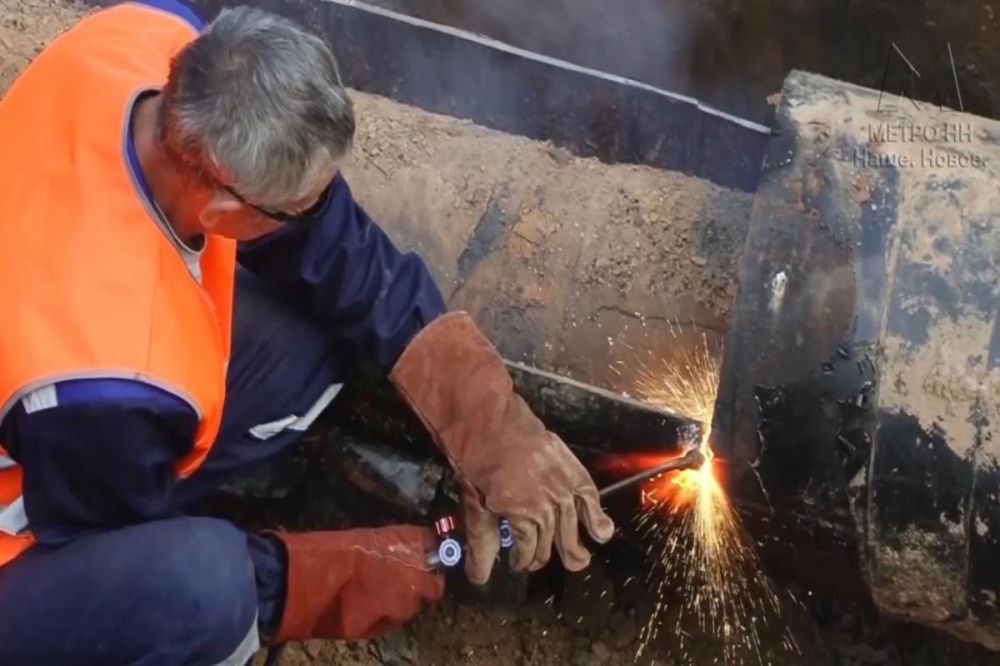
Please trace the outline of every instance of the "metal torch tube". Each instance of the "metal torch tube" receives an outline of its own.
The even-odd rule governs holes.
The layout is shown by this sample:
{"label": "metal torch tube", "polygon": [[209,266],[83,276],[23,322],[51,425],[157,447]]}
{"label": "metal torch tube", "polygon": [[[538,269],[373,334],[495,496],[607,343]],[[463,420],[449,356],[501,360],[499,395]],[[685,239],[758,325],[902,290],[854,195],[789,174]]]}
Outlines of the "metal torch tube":
{"label": "metal torch tube", "polygon": [[664,473],[673,471],[698,468],[704,463],[705,459],[699,449],[693,449],[683,456],[621,480],[602,488],[599,492],[600,498],[605,498],[626,488],[631,487]]}

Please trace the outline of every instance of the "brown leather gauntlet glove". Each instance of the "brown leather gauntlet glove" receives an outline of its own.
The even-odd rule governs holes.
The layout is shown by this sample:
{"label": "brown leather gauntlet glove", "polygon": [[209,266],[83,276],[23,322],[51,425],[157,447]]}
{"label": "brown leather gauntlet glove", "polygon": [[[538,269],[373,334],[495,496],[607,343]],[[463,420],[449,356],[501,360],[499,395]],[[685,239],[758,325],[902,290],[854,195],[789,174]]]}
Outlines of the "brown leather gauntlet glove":
{"label": "brown leather gauntlet glove", "polygon": [[434,532],[427,528],[412,526],[394,526],[379,528],[293,534],[280,532],[272,533],[284,543],[288,558],[287,591],[281,624],[271,644],[290,640],[315,638],[348,639],[370,638],[397,628],[413,618],[425,604],[438,601],[444,593],[444,577],[427,565],[427,554],[438,546]]}
{"label": "brown leather gauntlet glove", "polygon": [[598,492],[588,472],[558,437],[547,430],[513,389],[512,382],[500,356],[466,313],[454,311],[435,320],[413,339],[391,372],[390,378],[425,425],[463,480],[467,544],[466,573],[473,583],[486,583],[499,551],[499,518],[508,518],[516,541],[511,558],[514,570],[538,570],[549,560],[553,544],[567,569],[577,571],[589,565],[590,553],[580,542],[578,523],[583,523],[593,540],[603,543],[610,539],[615,527],[601,507]]}

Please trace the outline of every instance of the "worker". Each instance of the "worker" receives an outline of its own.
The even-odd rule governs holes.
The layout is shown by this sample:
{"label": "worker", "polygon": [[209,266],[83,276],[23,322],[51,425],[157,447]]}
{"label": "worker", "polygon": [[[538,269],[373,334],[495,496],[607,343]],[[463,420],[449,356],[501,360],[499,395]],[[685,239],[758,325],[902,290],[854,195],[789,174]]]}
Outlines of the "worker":
{"label": "worker", "polygon": [[499,552],[498,521],[509,518],[517,541],[511,557],[517,570],[537,570],[556,550],[566,568],[578,571],[590,562],[580,533],[605,543],[615,529],[585,468],[514,392],[501,358],[466,313],[449,311],[420,258],[399,252],[354,199],[340,169],[351,149],[355,118],[333,56],[323,41],[282,17],[244,7],[224,10],[208,25],[179,0],[138,0],[93,12],[43,50],[0,101],[0,301],[5,309],[0,358],[0,665],[244,664],[261,645],[291,639],[372,637],[400,626],[443,595],[443,578],[426,563],[435,540],[427,527],[408,525],[314,533],[245,532],[225,520],[189,516],[190,509],[238,470],[289,449],[337,394],[358,358],[382,367],[458,473],[463,489],[467,577],[485,583]]}

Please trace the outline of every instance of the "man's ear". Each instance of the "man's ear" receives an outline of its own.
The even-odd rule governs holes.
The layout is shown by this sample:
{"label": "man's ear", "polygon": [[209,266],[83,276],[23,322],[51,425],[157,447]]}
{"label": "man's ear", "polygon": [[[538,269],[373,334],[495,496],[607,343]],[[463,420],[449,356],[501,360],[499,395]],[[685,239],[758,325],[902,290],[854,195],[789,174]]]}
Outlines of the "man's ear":
{"label": "man's ear", "polygon": [[240,210],[243,204],[231,195],[224,191],[214,191],[206,204],[202,209],[199,215],[199,220],[202,227],[206,230],[214,228],[226,214],[232,213]]}

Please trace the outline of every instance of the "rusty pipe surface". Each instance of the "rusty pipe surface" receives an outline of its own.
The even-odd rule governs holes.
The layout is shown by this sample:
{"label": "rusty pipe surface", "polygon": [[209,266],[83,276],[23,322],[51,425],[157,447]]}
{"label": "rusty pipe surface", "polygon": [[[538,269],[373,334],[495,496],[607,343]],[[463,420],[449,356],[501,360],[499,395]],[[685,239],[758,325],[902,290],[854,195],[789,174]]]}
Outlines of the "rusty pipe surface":
{"label": "rusty pipe surface", "polygon": [[[843,595],[846,589],[857,589],[887,615],[934,627],[1000,652],[1000,613],[995,602],[1000,589],[1000,356],[1000,189],[1000,122],[945,109],[916,107],[905,99],[804,72],[792,72],[783,87],[739,270],[741,284],[726,342],[713,429],[713,449],[727,461],[727,490],[770,567],[793,574],[801,584]],[[899,141],[888,132],[927,127],[939,129]]]}

